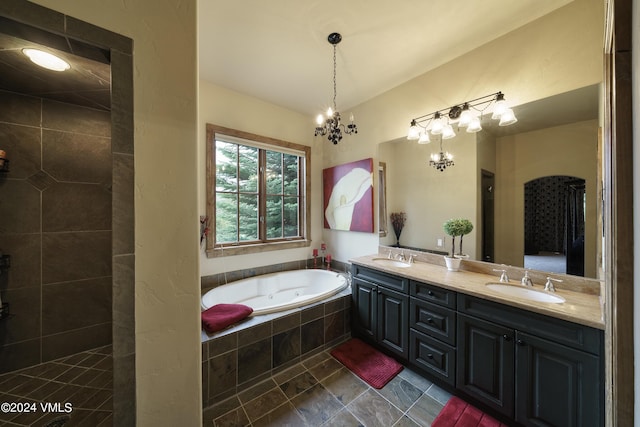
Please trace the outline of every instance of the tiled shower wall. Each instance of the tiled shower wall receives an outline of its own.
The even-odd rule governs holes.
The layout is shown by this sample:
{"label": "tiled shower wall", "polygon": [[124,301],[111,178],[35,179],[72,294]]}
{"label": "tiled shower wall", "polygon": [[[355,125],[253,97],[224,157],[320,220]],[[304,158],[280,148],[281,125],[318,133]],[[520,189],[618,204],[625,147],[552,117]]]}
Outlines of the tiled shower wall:
{"label": "tiled shower wall", "polygon": [[0,251],[11,256],[11,268],[0,276],[0,291],[3,302],[10,303],[11,318],[0,320],[0,373],[29,366],[111,343],[112,330],[111,213],[111,124],[110,113],[0,90],[0,149],[5,150],[10,161],[10,172],[0,176]]}

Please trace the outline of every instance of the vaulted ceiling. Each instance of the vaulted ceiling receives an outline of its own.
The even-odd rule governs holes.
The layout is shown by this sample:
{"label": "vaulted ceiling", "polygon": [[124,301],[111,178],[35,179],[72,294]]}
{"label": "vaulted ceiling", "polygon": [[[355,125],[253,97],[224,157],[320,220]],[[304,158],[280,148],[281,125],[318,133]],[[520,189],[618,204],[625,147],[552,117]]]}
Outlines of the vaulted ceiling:
{"label": "vaulted ceiling", "polygon": [[290,109],[314,116],[332,103],[333,48],[327,41],[328,34],[339,31],[343,38],[337,49],[338,108],[346,110],[447,62],[569,3],[572,0],[455,0],[403,0],[399,1],[377,0],[268,0],[219,1],[199,0],[198,7],[200,78]]}
{"label": "vaulted ceiling", "polygon": [[[336,0],[256,0],[228,1],[198,0],[199,48],[199,71],[201,79],[313,117],[332,103],[333,49],[326,39],[331,32],[340,32],[344,38],[337,48],[338,107],[349,109],[567,4],[572,0],[485,0],[481,2],[474,0],[405,0],[394,2],[383,0],[351,0],[347,2]],[[63,37],[51,34],[3,18],[0,24],[0,89],[8,90],[106,110],[110,109],[110,83],[109,52]],[[61,73],[44,70],[31,63],[22,53],[24,47],[39,47],[59,55],[73,65],[69,71]],[[597,105],[597,87],[573,93],[582,100],[577,105]],[[550,106],[561,105],[557,99],[542,108],[531,108],[526,116],[532,117],[550,111]],[[597,114],[593,109],[574,114],[578,119]],[[543,122],[549,118],[540,116],[538,122]]]}

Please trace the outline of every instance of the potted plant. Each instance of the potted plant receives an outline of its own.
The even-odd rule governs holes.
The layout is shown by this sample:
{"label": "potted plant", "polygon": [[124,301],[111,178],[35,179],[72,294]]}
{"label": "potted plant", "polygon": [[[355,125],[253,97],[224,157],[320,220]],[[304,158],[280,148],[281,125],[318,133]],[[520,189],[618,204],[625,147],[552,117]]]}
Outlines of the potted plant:
{"label": "potted plant", "polygon": [[463,241],[463,236],[469,234],[473,229],[473,225],[470,220],[466,219],[459,219],[460,233],[461,231],[460,237],[459,252],[454,256],[461,259],[468,259],[469,255],[463,253],[462,249]]}
{"label": "potted plant", "polygon": [[399,239],[400,235],[404,226],[407,217],[405,212],[398,212],[394,213],[391,213],[390,216],[392,224],[397,241],[396,246],[400,248]]}
{"label": "potted plant", "polygon": [[445,260],[447,267],[448,271],[458,271],[462,259],[455,257],[455,246],[456,236],[462,236],[465,229],[465,224],[459,219],[450,219],[445,221],[443,225],[443,229],[447,235],[451,236],[452,240],[452,244],[451,251],[450,255],[445,255]]}

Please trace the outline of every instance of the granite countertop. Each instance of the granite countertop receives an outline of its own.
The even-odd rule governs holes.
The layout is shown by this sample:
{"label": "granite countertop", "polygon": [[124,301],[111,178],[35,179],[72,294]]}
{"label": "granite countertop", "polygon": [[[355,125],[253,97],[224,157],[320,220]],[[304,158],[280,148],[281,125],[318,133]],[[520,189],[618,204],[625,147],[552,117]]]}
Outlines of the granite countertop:
{"label": "granite countertop", "polygon": [[[462,270],[455,272],[448,271],[444,266],[421,261],[417,261],[408,268],[385,265],[374,261],[374,258],[385,258],[385,255],[376,254],[356,258],[349,261],[356,264],[410,279],[432,284],[447,289],[484,299],[519,308],[564,320],[603,330],[605,327],[603,302],[599,295],[565,289],[556,288],[554,295],[563,297],[566,301],[562,303],[547,303],[520,298],[508,295],[489,289],[487,283],[498,283],[500,277],[483,273]],[[543,291],[544,283],[534,283],[533,290]],[[511,279],[508,283],[516,286],[521,286],[518,280]]]}

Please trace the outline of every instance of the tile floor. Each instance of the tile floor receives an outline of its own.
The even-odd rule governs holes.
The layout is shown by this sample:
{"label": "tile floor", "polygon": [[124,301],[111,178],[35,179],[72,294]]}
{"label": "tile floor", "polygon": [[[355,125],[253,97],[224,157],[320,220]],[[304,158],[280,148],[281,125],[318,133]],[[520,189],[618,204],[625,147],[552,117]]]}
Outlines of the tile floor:
{"label": "tile floor", "polygon": [[[10,373],[0,375],[0,403],[15,403],[14,410],[20,405],[30,411],[12,412],[0,411],[0,426],[26,426],[51,427],[66,426],[106,427],[112,425],[113,369],[112,350],[110,345]],[[61,411],[52,411],[52,406],[42,408],[41,404],[46,405],[59,403]],[[70,403],[71,412],[65,413],[65,403]]]}
{"label": "tile floor", "polygon": [[330,355],[328,349],[226,400],[206,409],[203,415],[203,426],[278,426],[313,427],[322,426],[333,427],[362,426],[366,427],[387,426],[429,426],[451,395],[406,367],[382,389],[377,390],[369,386]]}

